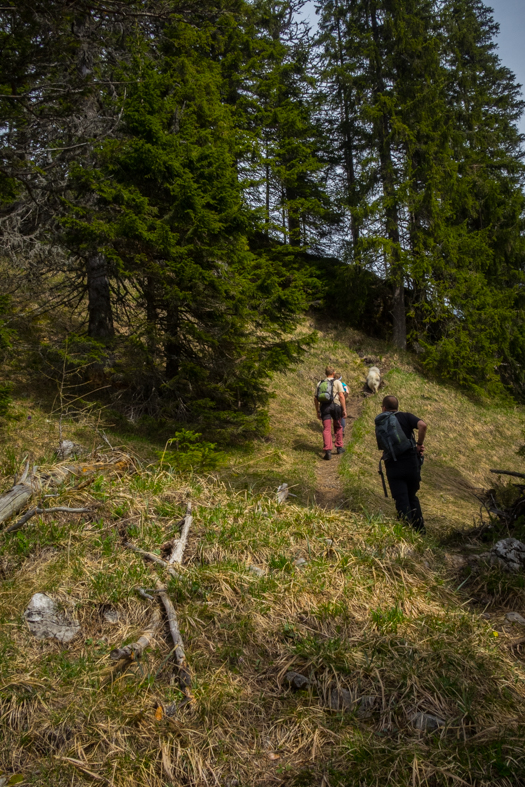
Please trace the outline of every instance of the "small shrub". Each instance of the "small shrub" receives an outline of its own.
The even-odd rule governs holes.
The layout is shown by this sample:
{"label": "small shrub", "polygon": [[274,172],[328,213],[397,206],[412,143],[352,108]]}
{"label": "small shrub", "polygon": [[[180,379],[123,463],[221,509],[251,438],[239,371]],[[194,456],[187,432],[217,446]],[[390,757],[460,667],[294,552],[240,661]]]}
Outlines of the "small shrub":
{"label": "small shrub", "polygon": [[[194,470],[199,471],[211,470],[217,468],[224,459],[224,454],[216,449],[216,444],[202,440],[202,435],[192,430],[183,429],[175,433],[175,436],[167,441],[166,446],[160,457],[160,465],[168,465],[181,472]],[[172,450],[167,450],[169,445]]]}

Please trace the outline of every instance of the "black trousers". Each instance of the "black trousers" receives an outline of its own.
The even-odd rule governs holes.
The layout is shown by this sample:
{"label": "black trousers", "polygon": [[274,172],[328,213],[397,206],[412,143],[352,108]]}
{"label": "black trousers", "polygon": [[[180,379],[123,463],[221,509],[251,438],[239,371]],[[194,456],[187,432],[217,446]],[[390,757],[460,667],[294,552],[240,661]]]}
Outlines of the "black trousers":
{"label": "black trousers", "polygon": [[398,518],[403,519],[412,525],[415,530],[419,531],[424,530],[424,522],[421,508],[417,493],[420,487],[420,463],[416,452],[412,450],[398,458],[397,462],[391,461],[385,462],[385,467],[391,493],[396,505]]}

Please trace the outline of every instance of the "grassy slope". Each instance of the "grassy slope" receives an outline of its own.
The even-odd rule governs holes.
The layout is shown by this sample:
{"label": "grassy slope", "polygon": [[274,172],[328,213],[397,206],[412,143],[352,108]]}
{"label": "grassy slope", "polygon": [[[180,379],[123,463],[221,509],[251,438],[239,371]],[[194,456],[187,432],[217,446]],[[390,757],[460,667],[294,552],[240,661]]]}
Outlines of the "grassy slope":
{"label": "grassy slope", "polygon": [[[426,440],[426,450],[420,497],[430,531],[435,535],[442,535],[450,529],[470,526],[479,514],[479,503],[474,493],[495,483],[495,477],[489,473],[491,468],[521,471],[524,466],[515,451],[522,441],[521,431],[525,423],[522,408],[476,402],[454,389],[428,381],[412,369],[394,367],[387,375],[381,395],[392,394],[399,396],[401,409],[411,411],[427,422],[429,428]],[[374,416],[380,411],[379,398],[371,397],[365,402],[361,416],[356,425],[349,455],[345,459],[343,474],[353,506],[362,505],[368,509],[392,515],[395,509],[392,501],[386,502],[377,472],[378,458],[374,432]]]}
{"label": "grassy slope", "polygon": [[[230,467],[217,478],[180,477],[152,467],[118,478],[100,477],[84,490],[61,489],[56,502],[78,504],[95,500],[101,505],[93,522],[78,517],[34,518],[21,532],[0,537],[0,763],[0,773],[23,775],[25,783],[56,786],[92,784],[95,778],[113,786],[298,785],[516,785],[525,782],[523,743],[524,662],[505,643],[519,632],[503,624],[501,610],[490,619],[468,597],[440,542],[453,525],[469,525],[478,507],[466,487],[482,485],[491,463],[518,468],[514,448],[520,441],[521,413],[475,406],[464,397],[420,378],[406,359],[397,359],[357,334],[327,331],[301,367],[277,378],[270,441],[258,444],[250,455],[232,454]],[[354,392],[362,385],[364,367],[349,345],[385,358],[388,391],[399,393],[403,406],[428,419],[430,427],[423,499],[431,534],[422,540],[391,520],[381,495],[370,423],[378,402],[368,398],[341,468],[354,511],[324,511],[307,504],[313,495],[320,437],[311,399],[314,380],[328,358],[341,367]],[[168,718],[156,709],[181,699],[169,657],[169,637],[162,631],[143,664],[104,688],[100,679],[112,648],[135,639],[151,615],[151,605],[135,596],[134,587],[153,587],[155,570],[121,547],[122,534],[153,552],[170,536],[190,494],[196,513],[183,580],[169,581],[194,678],[195,704]],[[49,463],[57,432],[56,421],[34,406],[29,423],[26,404],[17,406],[22,419],[6,426],[0,459],[5,489],[23,451],[37,446],[35,460]],[[74,608],[84,630],[68,647],[36,640],[28,633],[22,614],[33,592],[45,591]],[[506,587],[515,609],[524,612],[524,589],[487,568],[483,593]],[[409,719],[419,710],[445,718],[447,727],[433,735],[418,733]],[[293,693],[283,679],[290,668],[310,677],[310,689]],[[279,506],[272,491],[281,482],[296,483],[296,501]],[[68,435],[91,445],[95,437],[87,424],[68,424]],[[345,713],[331,706],[332,693],[346,688],[354,709]],[[370,716],[357,712],[362,697],[373,697]],[[110,606],[119,612],[118,624],[107,623],[103,614]],[[464,441],[452,440],[453,427],[464,429]],[[248,569],[253,563],[265,572],[261,578]],[[307,561],[302,569],[293,564],[299,557]]]}

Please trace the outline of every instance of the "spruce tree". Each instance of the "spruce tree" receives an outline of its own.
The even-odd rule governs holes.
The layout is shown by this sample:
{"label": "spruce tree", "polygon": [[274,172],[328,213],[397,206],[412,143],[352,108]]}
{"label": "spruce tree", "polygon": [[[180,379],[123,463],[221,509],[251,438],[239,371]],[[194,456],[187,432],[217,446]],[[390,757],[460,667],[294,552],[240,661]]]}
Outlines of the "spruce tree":
{"label": "spruce tree", "polygon": [[525,381],[522,370],[524,357],[523,264],[525,257],[523,237],[524,196],[523,189],[522,138],[517,129],[517,121],[523,110],[523,103],[513,74],[501,64],[496,52],[495,38],[497,31],[490,9],[478,0],[449,0],[442,10],[442,57],[446,75],[446,115],[449,131],[453,174],[442,193],[442,203],[448,205],[446,223],[440,227],[440,254],[434,257],[434,323],[429,322],[426,365],[471,387],[498,388],[500,379],[516,382],[522,390]]}
{"label": "spruce tree", "polygon": [[264,232],[268,239],[279,240],[289,246],[296,247],[316,245],[326,231],[325,226],[330,214],[330,205],[323,184],[326,165],[324,158],[323,138],[318,124],[315,120],[315,95],[309,61],[313,52],[304,25],[295,21],[295,16],[305,0],[258,0],[254,4],[251,17],[254,41],[243,92],[245,129],[252,135],[253,143],[249,165],[253,182],[251,196],[254,205],[262,207],[264,218]]}
{"label": "spruce tree", "polygon": [[267,401],[266,385],[271,369],[279,368],[293,357],[300,343],[285,339],[305,304],[305,272],[266,254],[254,254],[249,247],[250,213],[244,204],[237,168],[238,143],[232,107],[222,99],[226,91],[221,60],[229,35],[229,19],[223,40],[224,7],[210,2],[204,9],[200,28],[194,15],[191,25],[177,15],[163,29],[161,42],[153,47],[139,39],[133,61],[122,66],[122,79],[128,86],[118,135],[99,144],[93,168],[74,171],[72,184],[89,191],[96,210],[76,211],[67,224],[72,238],[96,231],[98,246],[112,265],[128,294],[126,299],[133,332],[135,380],[141,380],[145,394],[156,400],[162,395],[164,411],[174,415],[218,421],[221,412],[240,429],[257,423],[257,407]]}

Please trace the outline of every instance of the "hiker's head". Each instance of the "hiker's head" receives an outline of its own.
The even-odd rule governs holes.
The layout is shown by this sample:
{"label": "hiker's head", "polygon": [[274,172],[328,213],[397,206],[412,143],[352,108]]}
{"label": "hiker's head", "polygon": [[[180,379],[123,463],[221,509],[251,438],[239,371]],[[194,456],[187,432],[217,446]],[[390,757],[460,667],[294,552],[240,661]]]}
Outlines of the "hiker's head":
{"label": "hiker's head", "polygon": [[328,365],[325,369],[325,373],[326,377],[330,377],[334,376],[335,372],[333,367],[329,366]]}
{"label": "hiker's head", "polygon": [[384,397],[382,403],[382,412],[391,411],[397,411],[399,408],[399,404],[398,399],[394,396],[390,395]]}

